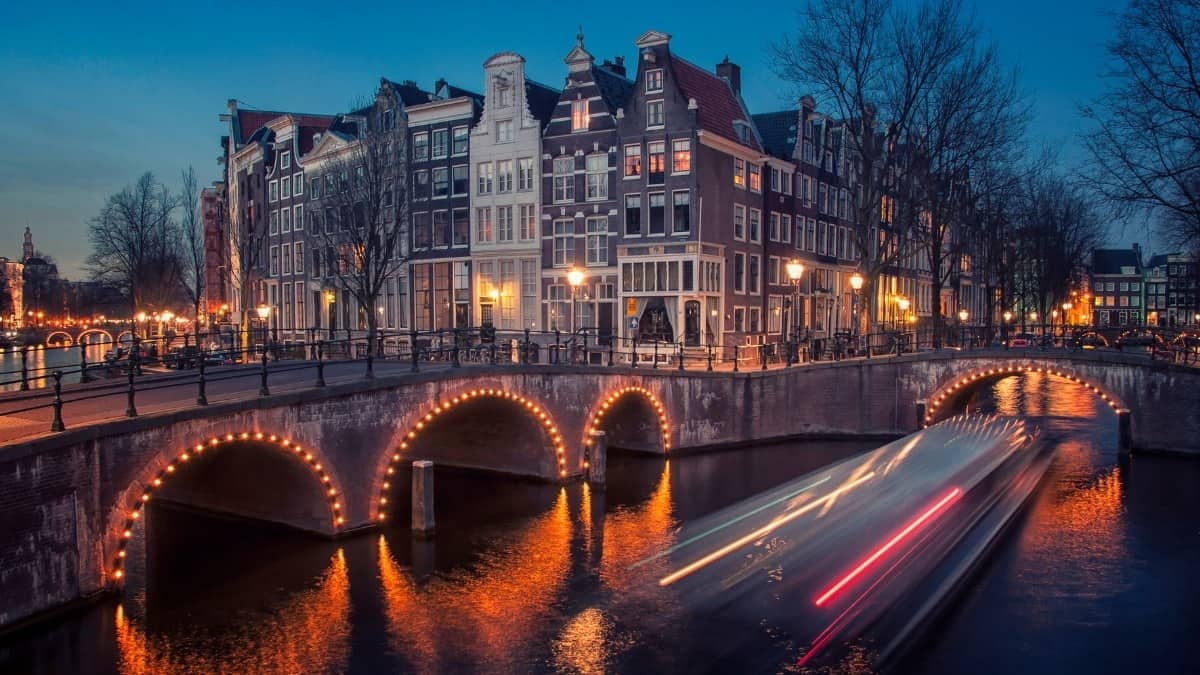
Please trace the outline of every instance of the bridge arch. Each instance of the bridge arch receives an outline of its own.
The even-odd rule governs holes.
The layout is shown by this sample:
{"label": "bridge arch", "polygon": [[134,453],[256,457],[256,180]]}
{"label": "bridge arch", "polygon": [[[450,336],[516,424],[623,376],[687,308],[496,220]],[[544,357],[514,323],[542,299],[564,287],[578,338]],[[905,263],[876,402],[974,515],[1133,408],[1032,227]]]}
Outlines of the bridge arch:
{"label": "bridge arch", "polygon": [[114,339],[111,333],[106,330],[98,328],[90,328],[79,333],[75,340],[82,344],[86,335],[100,335],[104,336],[108,339],[97,344],[113,343]]}
{"label": "bridge arch", "polygon": [[938,384],[930,395],[924,399],[926,403],[925,415],[920,425],[924,428],[947,415],[946,408],[962,394],[985,382],[999,379],[1010,376],[1034,373],[1056,376],[1080,385],[1097,396],[1115,411],[1128,407],[1117,396],[1102,385],[1061,366],[1039,365],[1014,363],[1006,365],[983,367],[973,367],[958,373]]}
{"label": "bridge arch", "polygon": [[75,339],[68,331],[57,330],[59,331],[53,331],[47,335],[44,341],[44,345],[47,347],[55,346],[55,337],[64,338],[66,339],[58,341],[63,342],[63,346],[71,346],[75,343]]}
{"label": "bridge arch", "polygon": [[558,478],[566,478],[567,470],[563,439],[557,424],[546,406],[524,395],[498,388],[465,388],[458,393],[410,418],[405,432],[381,460],[376,474],[377,496],[373,506],[375,521],[383,522],[389,517],[390,507],[389,499],[394,477],[405,458],[411,456],[411,451],[415,443],[430,432],[432,424],[438,419],[454,411],[461,410],[465,405],[482,400],[501,401],[523,410],[526,418],[541,429],[543,437],[553,452]]}
{"label": "bridge arch", "polygon": [[120,584],[125,576],[125,563],[128,545],[133,535],[133,529],[156,492],[160,492],[183,467],[202,459],[205,453],[226,445],[242,443],[256,443],[276,448],[284,454],[302,462],[317,480],[328,506],[331,532],[335,535],[346,523],[342,486],[329,467],[329,463],[318,450],[308,448],[288,437],[254,430],[199,439],[194,444],[176,451],[164,450],[148,463],[139,476],[124,491],[120,492],[110,514],[105,550],[113,552],[105,576],[113,583]]}
{"label": "bridge arch", "polygon": [[[630,401],[638,401],[646,408],[639,412],[647,413],[642,418],[648,418],[658,432],[656,440],[662,455],[670,452],[670,426],[665,407],[659,398],[647,388],[636,385],[626,385],[608,392],[592,407],[592,411],[584,428],[585,437],[583,441],[585,448],[590,446],[590,433],[597,431],[609,431],[604,428],[606,419],[611,423],[621,416],[630,412],[628,406]],[[625,447],[633,444],[628,437],[628,431],[619,430],[617,435],[610,433],[609,446]],[[629,449],[646,449],[634,447]]]}

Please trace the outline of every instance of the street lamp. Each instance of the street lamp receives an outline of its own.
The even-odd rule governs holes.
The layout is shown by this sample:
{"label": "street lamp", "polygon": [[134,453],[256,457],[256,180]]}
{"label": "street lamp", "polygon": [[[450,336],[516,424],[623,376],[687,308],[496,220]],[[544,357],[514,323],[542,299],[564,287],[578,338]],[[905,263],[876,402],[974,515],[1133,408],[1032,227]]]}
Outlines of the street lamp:
{"label": "street lamp", "polygon": [[849,279],[850,284],[853,291],[853,303],[852,314],[854,325],[853,327],[855,336],[859,334],[859,299],[861,290],[864,284],[864,278],[856,271]]}
{"label": "street lamp", "polygon": [[268,319],[271,313],[271,306],[264,304],[260,304],[256,309],[256,314],[262,323],[263,331],[263,342],[267,342],[268,328]]}
{"label": "street lamp", "polygon": [[910,306],[910,301],[907,297],[900,296],[897,300],[897,305],[902,317],[903,316],[906,317],[908,310]]}
{"label": "street lamp", "polygon": [[962,336],[960,343],[961,346],[966,346],[967,342],[967,321],[969,317],[969,311],[965,308],[961,308],[958,312],[958,316],[960,323],[960,328]]}
{"label": "street lamp", "polygon": [[574,333],[576,329],[576,296],[578,287],[584,282],[584,272],[576,267],[567,272],[567,279],[571,287],[571,332]]}
{"label": "street lamp", "polygon": [[799,340],[800,322],[798,315],[801,312],[801,307],[799,299],[799,292],[800,284],[805,267],[798,259],[792,258],[785,265],[786,272],[793,290],[792,312],[798,313],[793,319],[793,324],[794,342],[798,344]]}

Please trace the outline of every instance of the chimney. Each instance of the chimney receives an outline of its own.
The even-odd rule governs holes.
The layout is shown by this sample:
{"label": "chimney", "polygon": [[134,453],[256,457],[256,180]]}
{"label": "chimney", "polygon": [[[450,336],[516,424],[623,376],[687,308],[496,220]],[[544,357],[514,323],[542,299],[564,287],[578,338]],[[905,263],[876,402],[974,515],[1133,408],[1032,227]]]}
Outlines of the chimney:
{"label": "chimney", "polygon": [[720,77],[728,81],[735,95],[740,95],[740,67],[729,60],[727,55],[723,61],[716,66],[716,74]]}
{"label": "chimney", "polygon": [[624,63],[624,56],[616,56],[614,60],[609,67],[610,71],[622,77],[626,77],[627,73]]}

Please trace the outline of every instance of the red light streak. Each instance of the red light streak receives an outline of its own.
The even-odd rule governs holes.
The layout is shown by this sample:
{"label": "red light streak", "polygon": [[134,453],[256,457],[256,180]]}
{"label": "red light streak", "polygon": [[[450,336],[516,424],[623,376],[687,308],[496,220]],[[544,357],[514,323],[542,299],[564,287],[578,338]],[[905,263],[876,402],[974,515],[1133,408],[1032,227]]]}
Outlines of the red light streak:
{"label": "red light streak", "polygon": [[962,494],[961,488],[955,487],[951,491],[876,550],[867,558],[816,599],[815,605],[821,607],[837,593],[851,583],[868,568],[885,555],[914,531],[933,518]]}

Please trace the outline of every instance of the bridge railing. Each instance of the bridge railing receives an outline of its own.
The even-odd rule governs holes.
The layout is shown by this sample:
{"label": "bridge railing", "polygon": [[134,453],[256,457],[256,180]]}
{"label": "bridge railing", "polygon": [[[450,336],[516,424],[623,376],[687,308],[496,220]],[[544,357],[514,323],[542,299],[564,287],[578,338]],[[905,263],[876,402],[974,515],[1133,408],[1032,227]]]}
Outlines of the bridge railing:
{"label": "bridge railing", "polygon": [[[126,417],[138,416],[138,402],[151,392],[194,388],[194,406],[207,406],[209,386],[239,379],[248,385],[234,394],[251,395],[256,384],[258,396],[269,396],[272,382],[289,373],[308,372],[312,388],[326,386],[325,367],[337,364],[339,380],[375,377],[376,361],[387,363],[388,372],[418,372],[422,369],[480,367],[518,364],[587,367],[611,367],[738,372],[787,368],[822,361],[885,358],[919,352],[997,348],[1039,353],[1052,350],[1123,349],[1188,365],[1200,364],[1200,334],[1180,333],[1171,339],[1130,331],[1114,343],[1080,332],[1055,334],[1047,325],[1044,331],[1021,331],[997,335],[994,330],[961,326],[954,335],[943,330],[897,328],[868,335],[795,332],[791,335],[758,334],[723,343],[713,335],[671,340],[666,334],[627,338],[587,326],[573,332],[468,328],[425,331],[379,330],[372,340],[363,330],[304,329],[283,340],[262,330],[243,333],[219,332],[149,338],[137,336],[113,346],[101,361],[87,362],[87,345],[49,348],[79,355],[72,366],[28,366],[29,348],[20,348],[21,368],[0,371],[0,387],[18,391],[0,394],[0,418],[51,410],[50,431],[65,430],[65,415],[99,399],[124,399]],[[294,375],[282,382],[290,387],[304,382]],[[64,377],[79,381],[64,391]],[[346,370],[357,363],[362,371]],[[192,405],[189,394],[181,399]],[[181,403],[178,394],[170,403]]]}

